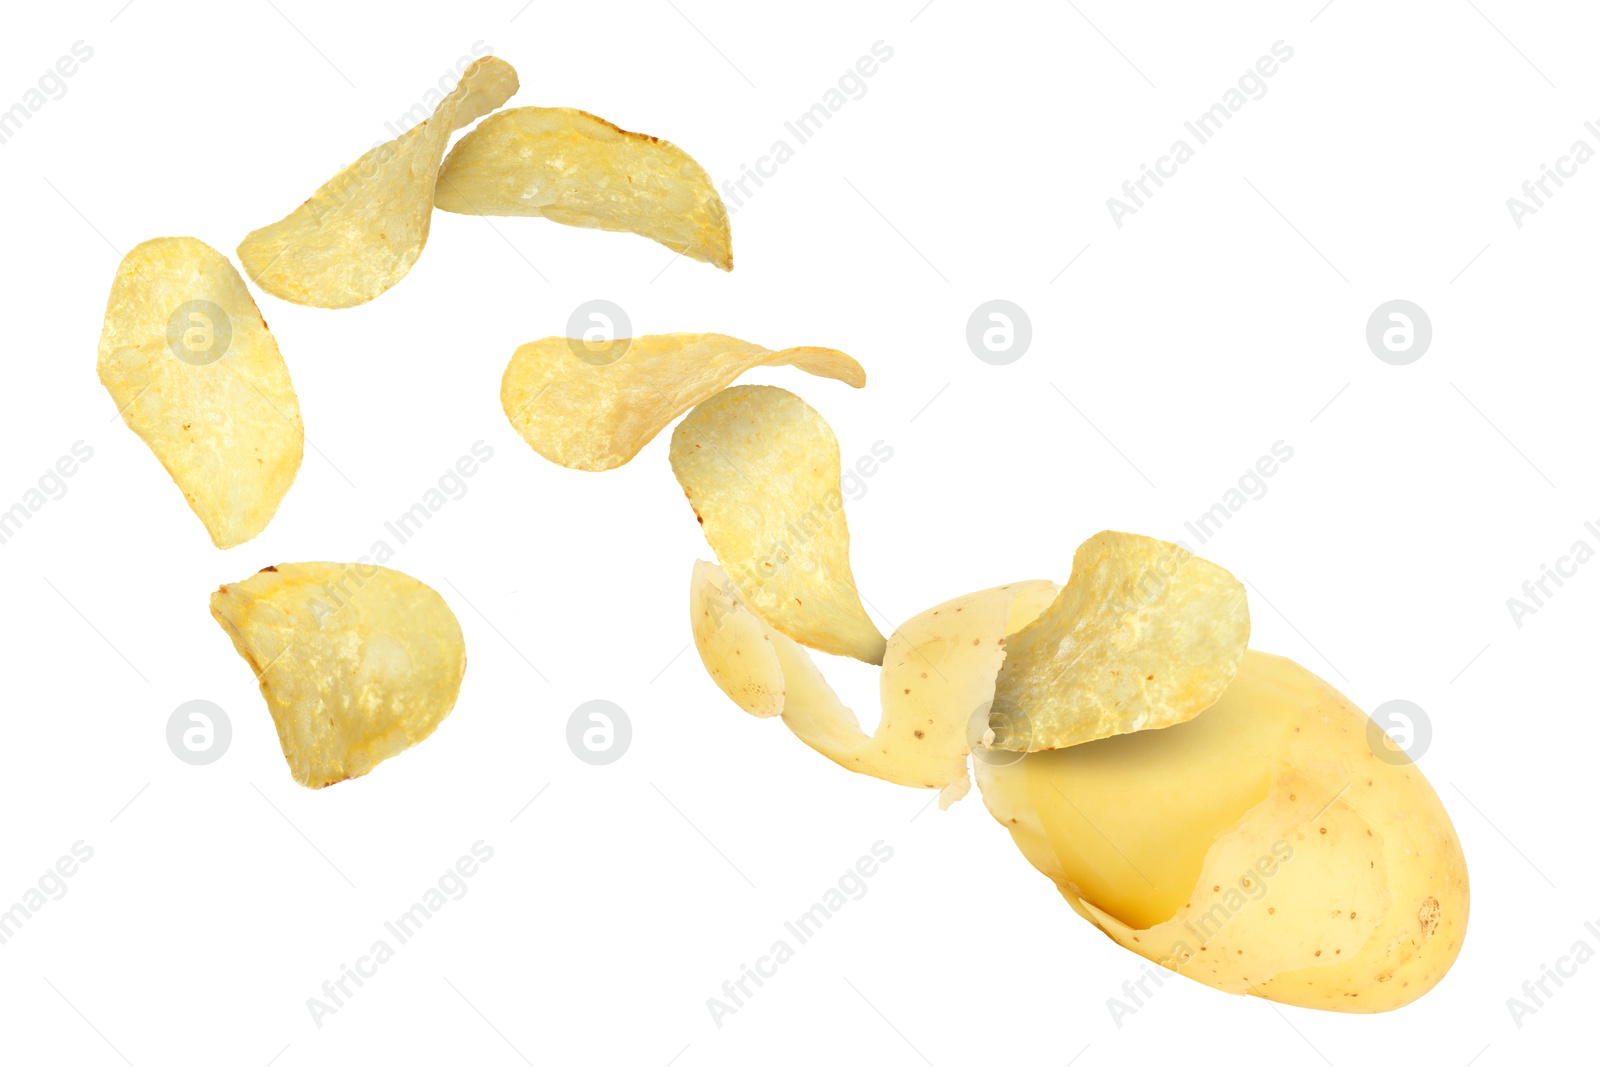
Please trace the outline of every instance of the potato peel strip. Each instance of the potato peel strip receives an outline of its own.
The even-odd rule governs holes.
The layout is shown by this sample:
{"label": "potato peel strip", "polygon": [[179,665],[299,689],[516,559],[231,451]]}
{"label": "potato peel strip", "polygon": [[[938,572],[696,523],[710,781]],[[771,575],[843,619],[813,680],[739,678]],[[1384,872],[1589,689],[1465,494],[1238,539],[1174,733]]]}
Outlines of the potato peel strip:
{"label": "potato peel strip", "polygon": [[691,583],[691,623],[697,650],[711,678],[743,709],[759,718],[779,715],[801,741],[845,768],[906,786],[939,789],[942,809],[964,796],[970,787],[967,768],[972,723],[985,721],[1006,633],[1030,619],[1053,598],[1057,586],[1047,581],[1020,582],[956,598],[908,621],[890,637],[880,678],[882,717],[872,737],[865,734],[853,712],[841,702],[807,652],[746,609],[731,581],[719,567],[697,561]]}

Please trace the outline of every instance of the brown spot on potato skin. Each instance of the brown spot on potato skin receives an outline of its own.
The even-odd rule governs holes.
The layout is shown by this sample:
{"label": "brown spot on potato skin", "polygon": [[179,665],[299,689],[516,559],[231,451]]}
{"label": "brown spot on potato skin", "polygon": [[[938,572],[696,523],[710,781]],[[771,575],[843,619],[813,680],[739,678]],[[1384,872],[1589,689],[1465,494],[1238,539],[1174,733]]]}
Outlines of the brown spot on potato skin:
{"label": "brown spot on potato skin", "polygon": [[269,565],[269,566],[262,568],[260,572],[277,572],[278,568],[274,565]]}
{"label": "brown spot on potato skin", "polygon": [[1442,917],[1442,909],[1438,900],[1430,896],[1423,901],[1418,913],[1419,922],[1424,940],[1431,938],[1437,930]]}

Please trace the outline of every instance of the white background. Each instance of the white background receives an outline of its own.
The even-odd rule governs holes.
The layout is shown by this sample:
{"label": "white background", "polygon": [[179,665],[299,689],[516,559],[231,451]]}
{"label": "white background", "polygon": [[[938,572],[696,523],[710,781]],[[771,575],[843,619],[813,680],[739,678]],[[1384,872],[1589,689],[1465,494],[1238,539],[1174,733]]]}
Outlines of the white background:
{"label": "white background", "polygon": [[[12,10],[1,45],[3,109],[81,39],[94,55],[1,150],[7,345],[0,506],[10,506],[79,439],[94,456],[0,553],[6,682],[0,908],[14,903],[79,839],[94,855],[0,952],[0,1059],[83,1064],[588,1063],[1042,1063],[1495,1064],[1587,1059],[1600,961],[1587,965],[1518,1029],[1505,1003],[1600,921],[1593,892],[1594,645],[1600,564],[1584,568],[1518,628],[1505,602],[1600,519],[1594,476],[1593,247],[1600,163],[1584,169],[1519,230],[1504,202],[1600,118],[1594,13],[1570,6],[1480,2],[1185,5],[930,3],[755,5],[722,2],[337,4],[108,1]],[[925,794],[848,774],[722,698],[686,647],[689,567],[709,552],[667,466],[665,434],[626,468],[600,476],[555,468],[519,441],[499,409],[498,380],[517,343],[563,332],[573,307],[600,296],[626,307],[637,333],[718,330],[765,344],[841,347],[869,368],[864,392],[779,369],[750,376],[798,390],[832,422],[847,462],[882,440],[894,453],[848,510],[856,578],[884,628],[959,593],[1025,577],[1066,578],[1075,545],[1103,527],[1175,538],[1280,439],[1295,455],[1201,552],[1250,582],[1255,647],[1293,656],[1368,708],[1402,697],[1427,709],[1434,739],[1420,764],[1452,813],[1472,870],[1473,913],[1464,953],[1442,985],[1409,1008],[1370,1018],[1284,1008],[1177,980],[1118,1027],[1106,1005],[1142,964],[1079,920],[972,797],[941,814]],[[362,308],[326,312],[256,295],[293,374],[311,449],[274,522],[254,542],[220,553],[95,379],[95,353],[106,293],[121,253],[151,236],[192,234],[230,255],[245,232],[278,219],[368,147],[478,40],[519,70],[517,104],[572,105],[684,146],[719,180],[737,176],[880,39],[894,58],[736,214],[731,276],[632,236],[438,213],[426,253],[399,286]],[[279,561],[358,558],[479,439],[495,456],[390,564],[437,587],[461,619],[471,659],[457,708],[431,739],[358,781],[311,793],[290,780],[255,680],[206,611],[212,589]],[[719,1029],[705,1003],[880,839],[895,855],[836,919]],[[456,900],[319,1029],[305,1005],[479,839],[495,852]],[[1105,203],[1281,39],[1295,51],[1256,99],[1119,230]],[[1363,339],[1368,314],[1394,297],[1417,301],[1433,319],[1433,347],[1409,367],[1380,363]],[[564,741],[568,714],[595,697],[620,703],[635,728],[631,750],[606,768],[580,763]],[[971,310],[997,296],[1028,310],[1033,346],[1009,367],[980,363],[963,337]],[[196,697],[226,708],[235,738],[220,762],[191,768],[166,748],[167,716]],[[869,727],[877,712],[871,669],[824,664]]]}

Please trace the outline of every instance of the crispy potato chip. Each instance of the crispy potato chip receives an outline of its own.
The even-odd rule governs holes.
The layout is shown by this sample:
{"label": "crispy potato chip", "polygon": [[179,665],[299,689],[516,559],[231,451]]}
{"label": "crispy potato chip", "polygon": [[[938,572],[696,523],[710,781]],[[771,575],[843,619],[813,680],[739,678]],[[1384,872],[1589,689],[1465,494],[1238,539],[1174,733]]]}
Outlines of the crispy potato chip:
{"label": "crispy potato chip", "polygon": [[413,265],[427,241],[440,162],[452,133],[503,104],[519,87],[514,69],[498,57],[484,56],[466,69],[455,89],[438,104],[432,116],[393,140],[376,146],[326,183],[284,219],[248,234],[236,250],[249,276],[263,289],[286,301],[323,308],[345,308],[368,302],[401,280]]}
{"label": "crispy potato chip", "polygon": [[223,255],[195,238],[177,237],[147,240],[124,256],[111,287],[98,353],[98,374],[127,424],[154,452],[220,549],[252,539],[266,527],[295,478],[302,459],[304,431],[288,369],[243,280]]}
{"label": "crispy potato chip", "polygon": [[591,114],[571,108],[520,107],[503,111],[488,118],[455,146],[440,171],[435,203],[441,210],[474,215],[539,216],[566,225],[634,233],[654,240],[673,250],[731,272],[733,265],[728,214],[706,171],[677,146],[651,136],[629,132]]}
{"label": "crispy potato chip", "polygon": [[691,621],[696,647],[710,676],[741,708],[758,717],[779,716],[802,741],[843,767],[901,785],[941,790],[940,807],[945,808],[970,790],[967,768],[972,722],[985,723],[988,707],[1007,634],[1027,623],[1049,604],[1058,588],[1049,581],[1020,582],[959,597],[910,619],[889,638],[880,681],[882,716],[873,736],[864,734],[854,713],[842,704],[808,654],[745,607],[733,583],[719,567],[702,561],[696,563],[691,584]]}
{"label": "crispy potato chip", "polygon": [[375,565],[313,562],[271,566],[243,581],[223,586],[211,596],[211,612],[257,675],[294,780],[312,789],[367,774],[374,766],[427,738],[454,707],[466,665],[464,641],[456,617],[432,588],[403,573]]}
{"label": "crispy potato chip", "polygon": [[503,374],[501,403],[513,427],[542,456],[565,467],[600,472],[626,463],[674,419],[755,366],[788,364],[814,375],[833,378],[860,389],[865,383],[865,370],[849,356],[831,349],[803,347],[773,351],[726,335],[681,333],[612,340],[596,345],[577,338],[552,337],[519,346]]}
{"label": "crispy potato chip", "polygon": [[721,564],[731,575],[744,603],[776,630],[811,648],[882,664],[886,641],[869,618],[857,592],[848,559],[849,539],[840,487],[841,468],[837,440],[822,417],[792,392],[769,386],[739,386],[723,390],[696,406],[674,431],[670,451],[671,464]]}
{"label": "crispy potato chip", "polygon": [[1050,750],[1136,730],[1155,729],[1187,721],[1214,703],[1233,679],[1249,638],[1249,617],[1244,586],[1228,572],[1174,544],[1143,536],[1107,531],[1086,540],[1076,552],[1070,580],[1050,608],[1010,640],[997,682],[991,720],[995,746],[1012,751]]}

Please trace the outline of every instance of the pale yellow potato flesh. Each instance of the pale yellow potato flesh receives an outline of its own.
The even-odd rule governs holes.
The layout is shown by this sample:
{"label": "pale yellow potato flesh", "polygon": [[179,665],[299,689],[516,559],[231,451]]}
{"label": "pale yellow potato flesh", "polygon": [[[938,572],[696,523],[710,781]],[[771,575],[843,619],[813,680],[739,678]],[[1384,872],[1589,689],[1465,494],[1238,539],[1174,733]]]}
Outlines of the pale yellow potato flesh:
{"label": "pale yellow potato flesh", "polygon": [[770,386],[737,386],[725,389],[697,405],[674,430],[670,451],[671,465],[721,565],[727,571],[746,606],[777,631],[806,646],[876,664],[883,663],[885,639],[866,615],[849,565],[849,538],[840,486],[841,471],[837,439],[821,416],[795,394]]}
{"label": "pale yellow potato flesh", "polygon": [[1459,954],[1470,908],[1467,872],[1458,836],[1437,796],[1414,764],[1380,760],[1367,745],[1367,718],[1333,688],[1289,660],[1249,651],[1234,682],[1214,705],[1190,722],[1027,756],[1015,765],[977,765],[986,804],[1035,867],[1052,879],[1073,908],[1121,945],[1157,963],[1216,988],[1302,1006],[1351,1012],[1383,1012],[1411,1002],[1436,984]]}
{"label": "pale yellow potato flesh", "polygon": [[376,765],[427,738],[455,706],[466,664],[464,639],[455,616],[439,594],[415,578],[378,565],[313,562],[272,566],[242,581],[222,586],[211,598],[211,612],[254,671],[275,723],[284,755],[295,781],[313,790],[370,772]]}
{"label": "pale yellow potato flesh", "polygon": [[691,579],[691,621],[696,647],[710,676],[737,705],[758,718],[778,715],[804,743],[847,769],[906,786],[940,790],[940,807],[947,807],[970,789],[966,762],[973,743],[972,724],[983,724],[1006,635],[1033,617],[1054,597],[1057,586],[1047,581],[1019,582],[959,597],[920,614],[901,626],[889,640],[880,680],[882,715],[874,735],[866,736],[853,712],[843,704],[805,650],[763,622],[743,605],[732,582],[720,568],[700,560]]}
{"label": "pale yellow potato flesh", "polygon": [[786,365],[859,388],[865,385],[865,371],[847,354],[826,348],[800,347],[775,351],[721,334],[677,333],[645,336],[609,343],[622,348],[622,356],[608,362],[592,362],[575,350],[582,340],[555,336],[519,346],[502,377],[501,402],[510,424],[540,455],[564,467],[601,472],[625,464],[676,417],[710,397],[752,367]]}
{"label": "pale yellow potato flesh", "polygon": [[439,174],[435,205],[442,210],[474,215],[539,216],[567,225],[643,235],[679,253],[729,271],[733,266],[729,216],[706,171],[679,147],[654,137],[626,131],[598,117],[574,108],[520,107],[492,115],[453,147]]}
{"label": "pale yellow potato flesh", "polygon": [[1053,604],[1011,640],[996,684],[993,718],[996,747],[1016,751],[1051,750],[1124,733],[1170,726],[1189,720],[1214,703],[1231,682],[1249,637],[1249,613],[1244,586],[1224,569],[1170,543],[1139,535],[1105,531],[1084,542],[1075,553],[1071,577]]}
{"label": "pale yellow potato flesh", "polygon": [[266,527],[295,478],[302,459],[304,435],[299,406],[285,362],[243,280],[225,256],[195,238],[173,237],[144,241],[123,258],[112,285],[99,346],[97,372],[126,424],[147,444],[174,481],[218,548],[228,548],[252,539]]}
{"label": "pale yellow potato flesh", "polygon": [[873,738],[873,748],[880,751],[918,751],[929,770],[923,782],[901,782],[942,788],[941,805],[947,807],[971,788],[967,772],[968,754],[987,740],[982,727],[989,722],[995,679],[1011,634],[1039,614],[1056,595],[1059,587],[1046,579],[1017,582],[961,596],[924,611],[901,625],[889,638],[880,676],[881,720]]}
{"label": "pale yellow potato flesh", "polygon": [[719,567],[705,561],[696,561],[691,578],[690,615],[693,640],[706,670],[718,687],[743,710],[758,718],[778,717],[784,711],[786,691],[783,669],[772,639],[773,631],[743,607],[731,582]]}
{"label": "pale yellow potato flesh", "polygon": [[408,273],[427,241],[434,204],[434,191],[442,157],[452,133],[500,106],[518,90],[518,78],[509,63],[487,55],[467,67],[455,89],[438,104],[432,116],[395,139],[376,146],[332,178],[282,220],[249,233],[236,250],[248,276],[265,291],[293,303],[326,308],[346,308],[365,303],[392,287]]}

